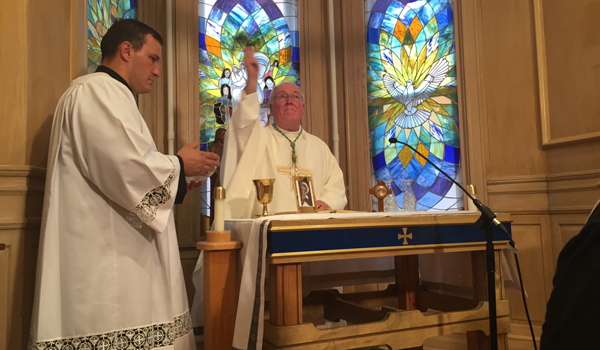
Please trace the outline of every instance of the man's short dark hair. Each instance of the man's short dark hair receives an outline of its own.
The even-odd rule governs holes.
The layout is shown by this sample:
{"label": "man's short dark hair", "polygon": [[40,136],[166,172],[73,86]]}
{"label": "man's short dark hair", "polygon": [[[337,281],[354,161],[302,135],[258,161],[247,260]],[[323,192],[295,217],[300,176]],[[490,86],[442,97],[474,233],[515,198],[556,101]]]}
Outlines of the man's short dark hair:
{"label": "man's short dark hair", "polygon": [[130,43],[135,51],[139,51],[146,42],[146,36],[149,34],[153,36],[162,46],[163,40],[160,34],[154,29],[142,22],[132,19],[117,19],[113,25],[108,30],[102,39],[101,44],[101,50],[103,59],[109,59],[115,56],[121,44],[126,41]]}

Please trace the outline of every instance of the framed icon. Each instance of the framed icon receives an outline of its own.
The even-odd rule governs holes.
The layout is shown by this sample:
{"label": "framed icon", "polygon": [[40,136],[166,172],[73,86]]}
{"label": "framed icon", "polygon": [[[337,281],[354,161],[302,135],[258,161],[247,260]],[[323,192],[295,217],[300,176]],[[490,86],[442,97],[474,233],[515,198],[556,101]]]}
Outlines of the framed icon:
{"label": "framed icon", "polygon": [[312,213],[316,212],[316,198],[313,189],[312,180],[310,176],[295,176],[294,179],[295,189],[297,201],[298,211],[305,213]]}

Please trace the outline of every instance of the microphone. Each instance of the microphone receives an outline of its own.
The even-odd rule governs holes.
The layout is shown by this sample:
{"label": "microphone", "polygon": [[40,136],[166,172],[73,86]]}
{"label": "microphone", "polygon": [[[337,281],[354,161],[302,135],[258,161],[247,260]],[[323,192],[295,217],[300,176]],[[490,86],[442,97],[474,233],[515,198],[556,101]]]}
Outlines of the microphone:
{"label": "microphone", "polygon": [[395,143],[404,145],[408,147],[423,158],[462,190],[468,197],[472,199],[476,207],[480,210],[482,214],[480,218],[476,223],[476,226],[480,229],[486,226],[487,224],[492,223],[509,237],[509,245],[516,254],[515,243],[505,226],[496,218],[496,214],[489,208],[471,195],[461,184],[456,181],[431,161],[425,156],[408,144],[400,141],[395,138],[390,138],[389,143]]}

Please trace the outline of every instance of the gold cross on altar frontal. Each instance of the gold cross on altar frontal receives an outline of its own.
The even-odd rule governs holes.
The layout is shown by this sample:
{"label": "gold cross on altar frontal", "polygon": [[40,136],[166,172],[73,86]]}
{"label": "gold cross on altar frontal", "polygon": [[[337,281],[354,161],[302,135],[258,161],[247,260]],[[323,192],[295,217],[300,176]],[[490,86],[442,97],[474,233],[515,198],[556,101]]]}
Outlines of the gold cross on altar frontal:
{"label": "gold cross on altar frontal", "polygon": [[412,233],[408,234],[407,233],[407,228],[402,228],[402,229],[404,232],[404,234],[398,234],[398,240],[403,239],[404,239],[403,244],[404,245],[408,245],[407,237],[408,239],[412,239]]}
{"label": "gold cross on altar frontal", "polygon": [[279,173],[288,175],[290,178],[290,189],[293,193],[295,189],[294,184],[294,177],[297,176],[311,176],[313,172],[309,169],[296,168],[291,165],[287,167],[281,166],[277,167],[277,172]]}

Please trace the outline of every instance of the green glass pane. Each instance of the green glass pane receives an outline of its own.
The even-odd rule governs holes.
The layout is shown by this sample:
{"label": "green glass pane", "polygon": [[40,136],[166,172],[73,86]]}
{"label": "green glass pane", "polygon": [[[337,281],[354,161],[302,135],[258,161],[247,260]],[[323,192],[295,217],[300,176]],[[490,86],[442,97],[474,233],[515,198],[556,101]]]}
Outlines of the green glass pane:
{"label": "green glass pane", "polygon": [[277,33],[272,23],[268,23],[260,28],[260,29],[263,34],[265,41],[268,41],[277,36]]}
{"label": "green glass pane", "polygon": [[279,51],[279,41],[277,37],[275,37],[273,38],[267,42],[268,54],[268,55],[272,55],[277,52]]}

